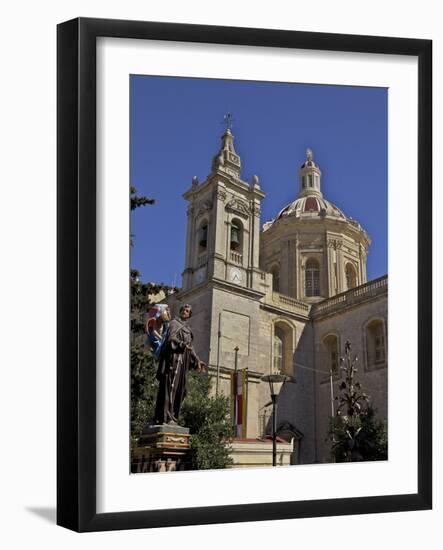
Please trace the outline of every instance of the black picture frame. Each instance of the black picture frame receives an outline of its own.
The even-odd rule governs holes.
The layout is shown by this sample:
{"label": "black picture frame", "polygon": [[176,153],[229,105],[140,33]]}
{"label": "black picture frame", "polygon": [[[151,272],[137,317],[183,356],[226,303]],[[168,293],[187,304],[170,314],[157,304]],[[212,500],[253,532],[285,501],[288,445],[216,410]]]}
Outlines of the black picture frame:
{"label": "black picture frame", "polygon": [[[430,509],[432,505],[432,159],[432,44],[430,40],[223,27],[165,23],[79,18],[58,25],[57,133],[58,227],[58,283],[57,454],[57,524],[78,532],[314,517]],[[418,490],[415,494],[237,505],[111,513],[96,513],[96,259],[96,41],[97,37],[106,37],[274,47],[332,51],[406,55],[418,57],[418,229]]]}

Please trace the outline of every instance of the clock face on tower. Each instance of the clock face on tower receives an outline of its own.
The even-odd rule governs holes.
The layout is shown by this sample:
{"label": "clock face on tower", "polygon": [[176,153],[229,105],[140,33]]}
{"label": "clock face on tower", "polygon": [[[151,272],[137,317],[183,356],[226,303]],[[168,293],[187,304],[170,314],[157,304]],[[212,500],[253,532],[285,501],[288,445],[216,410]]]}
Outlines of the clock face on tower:
{"label": "clock face on tower", "polygon": [[237,268],[231,268],[230,270],[229,277],[230,281],[236,283],[241,283],[242,279],[242,275],[241,271]]}

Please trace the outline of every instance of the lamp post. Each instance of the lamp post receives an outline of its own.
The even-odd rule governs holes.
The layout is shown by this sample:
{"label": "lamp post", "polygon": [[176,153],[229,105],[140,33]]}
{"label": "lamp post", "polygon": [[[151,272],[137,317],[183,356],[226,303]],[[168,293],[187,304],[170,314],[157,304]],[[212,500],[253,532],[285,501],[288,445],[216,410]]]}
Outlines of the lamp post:
{"label": "lamp post", "polygon": [[277,410],[278,396],[281,389],[285,382],[291,379],[290,377],[282,374],[269,374],[261,377],[261,380],[269,383],[271,397],[273,409],[272,436],[273,447],[272,448],[272,458],[273,466],[276,466],[277,451],[276,444],[277,420]]}
{"label": "lamp post", "polygon": [[237,393],[237,388],[238,380],[237,382],[238,368],[238,354],[239,348],[237,345],[234,349],[235,357],[234,366],[233,399],[234,399],[233,406],[233,429],[234,437],[238,436],[237,435],[238,410]]}

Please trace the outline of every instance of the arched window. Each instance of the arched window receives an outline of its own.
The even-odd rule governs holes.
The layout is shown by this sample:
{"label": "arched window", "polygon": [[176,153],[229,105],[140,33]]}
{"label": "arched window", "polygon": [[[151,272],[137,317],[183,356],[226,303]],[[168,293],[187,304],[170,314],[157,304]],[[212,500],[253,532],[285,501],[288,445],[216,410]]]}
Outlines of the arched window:
{"label": "arched window", "polygon": [[386,360],[385,339],[385,331],[384,322],[379,319],[371,321],[367,326],[366,331],[367,364],[368,368],[375,368],[384,365]]}
{"label": "arched window", "polygon": [[207,248],[208,230],[208,223],[205,219],[200,225],[198,232],[198,250],[200,254],[206,252]]}
{"label": "arched window", "polygon": [[273,282],[272,284],[274,293],[275,292],[279,292],[280,290],[280,283],[279,272],[279,268],[278,266],[274,266],[271,270],[271,272],[273,276]]}
{"label": "arched window", "polygon": [[339,374],[339,341],[337,335],[331,334],[323,339],[324,351],[325,355],[324,356],[324,370],[329,373],[332,371],[333,374]]}
{"label": "arched window", "polygon": [[347,288],[348,289],[354,288],[357,284],[357,280],[356,271],[354,267],[351,263],[347,263],[345,268],[345,272]]}
{"label": "arched window", "polygon": [[274,373],[282,373],[288,375],[293,375],[293,356],[294,350],[293,346],[294,338],[294,328],[286,322],[278,321],[274,324],[273,345],[273,354],[272,365]]}
{"label": "arched window", "polygon": [[320,273],[319,264],[317,260],[311,258],[306,262],[305,275],[305,296],[308,297],[320,296]]}
{"label": "arched window", "polygon": [[241,254],[242,248],[243,228],[241,222],[238,220],[233,220],[231,224],[230,239],[230,250],[236,252]]}
{"label": "arched window", "polygon": [[283,355],[284,335],[282,332],[282,330],[277,327],[275,330],[274,336],[273,359],[273,368],[274,372],[279,373],[283,372]]}

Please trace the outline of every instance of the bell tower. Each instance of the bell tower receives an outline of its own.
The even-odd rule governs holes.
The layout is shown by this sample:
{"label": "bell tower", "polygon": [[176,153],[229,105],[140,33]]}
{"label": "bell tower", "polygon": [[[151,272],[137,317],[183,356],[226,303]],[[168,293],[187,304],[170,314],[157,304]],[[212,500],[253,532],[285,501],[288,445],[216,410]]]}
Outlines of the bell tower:
{"label": "bell tower", "polygon": [[234,137],[231,131],[229,117],[227,127],[221,138],[221,147],[213,159],[210,173],[201,184],[195,175],[191,186],[182,196],[188,201],[185,267],[183,274],[183,290],[187,291],[212,280],[222,281],[243,287],[258,290],[263,284],[263,275],[259,268],[260,210],[261,201],[265,195],[260,188],[258,176],[253,176],[249,183],[241,180],[241,160],[234,147]]}

